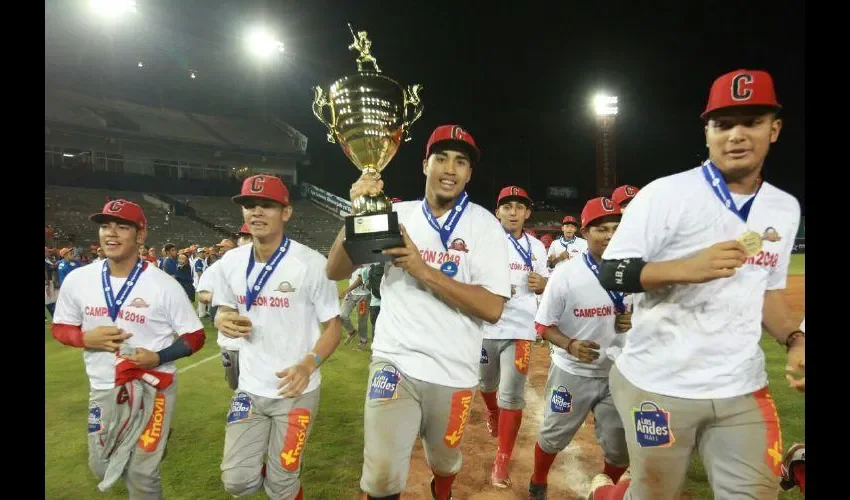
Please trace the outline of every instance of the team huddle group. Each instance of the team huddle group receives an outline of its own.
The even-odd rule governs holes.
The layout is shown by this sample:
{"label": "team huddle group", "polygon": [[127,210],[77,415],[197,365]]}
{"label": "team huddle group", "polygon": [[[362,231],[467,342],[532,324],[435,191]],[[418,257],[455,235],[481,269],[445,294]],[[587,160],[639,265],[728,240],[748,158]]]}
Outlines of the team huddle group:
{"label": "team huddle group", "polygon": [[[487,407],[487,429],[497,443],[490,480],[497,488],[511,488],[510,461],[522,419],[532,343],[540,337],[550,343],[551,357],[527,498],[546,499],[549,469],[591,413],[605,466],[592,481],[589,499],[678,499],[693,452],[699,451],[716,498],[776,498],[780,486],[805,488],[804,448],[797,446],[786,457],[759,343],[763,329],[788,348],[788,384],[804,392],[805,334],[782,297],[801,210],[796,199],[762,179],[764,161],[782,126],[771,76],[763,71],[738,70],[719,77],[712,86],[703,119],[709,158],[700,166],[652,181],[640,190],[627,185],[586,203],[579,218],[565,217],[562,237],[549,248],[523,230],[532,205],[528,192],[517,186],[503,187],[491,209],[472,202],[465,189],[474,174],[486,176],[479,148],[470,133],[457,125],[441,125],[431,133],[422,163],[424,199],[394,203],[404,246],[384,249],[368,379],[364,381],[364,448],[360,487],[366,499],[398,499],[406,487],[413,445],[420,438],[433,476],[429,488],[434,499],[448,500],[462,464],[461,445],[477,392]],[[340,344],[342,322],[336,281],[348,279],[357,267],[346,252],[342,227],[327,257],[287,237],[285,227],[294,215],[286,185],[273,175],[247,177],[234,201],[242,208],[245,238],[205,271],[204,301],[212,306],[227,380],[234,391],[226,421],[221,477],[225,492],[241,498],[263,489],[270,499],[302,499],[305,495],[300,478],[302,457],[318,413],[322,365]],[[177,280],[137,256],[148,232],[142,208],[127,200],[111,200],[93,217],[106,260],[67,275],[56,304],[52,335],[63,344],[82,348],[91,387],[88,424],[89,464],[104,491],[123,477],[132,498],[162,498],[159,465],[166,447],[176,396],[175,360],[198,352],[206,338],[197,314]],[[384,182],[365,174],[351,186],[350,199],[381,194]]]}

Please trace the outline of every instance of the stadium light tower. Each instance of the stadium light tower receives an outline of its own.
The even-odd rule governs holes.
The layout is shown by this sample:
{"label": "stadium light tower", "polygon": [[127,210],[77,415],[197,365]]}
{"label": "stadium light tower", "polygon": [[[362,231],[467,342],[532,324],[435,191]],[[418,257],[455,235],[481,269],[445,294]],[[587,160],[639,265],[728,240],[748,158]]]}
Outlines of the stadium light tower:
{"label": "stadium light tower", "polygon": [[245,38],[246,48],[251,55],[261,60],[266,61],[270,59],[276,54],[284,52],[284,46],[282,42],[278,40],[274,34],[264,27],[258,26],[249,30]]}
{"label": "stadium light tower", "polygon": [[135,0],[89,0],[89,7],[95,14],[103,18],[110,19],[114,19],[127,14],[133,14],[137,13],[136,2]]}
{"label": "stadium light tower", "polygon": [[593,106],[597,124],[596,150],[597,154],[597,196],[611,196],[616,183],[616,172],[614,134],[615,119],[618,112],[618,97],[608,95],[604,93],[599,93],[593,99]]}

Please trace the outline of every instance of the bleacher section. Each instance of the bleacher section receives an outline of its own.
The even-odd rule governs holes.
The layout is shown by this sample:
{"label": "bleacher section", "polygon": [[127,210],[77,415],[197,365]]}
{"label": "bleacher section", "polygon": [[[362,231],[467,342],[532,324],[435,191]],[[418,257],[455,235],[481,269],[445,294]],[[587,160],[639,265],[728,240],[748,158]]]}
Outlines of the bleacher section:
{"label": "bleacher section", "polygon": [[[181,248],[194,244],[208,245],[220,241],[225,235],[186,217],[172,215],[169,224],[165,225],[165,211],[144,199],[143,193],[58,186],[45,186],[45,223],[51,224],[56,228],[58,241],[64,242],[69,234],[76,235],[78,244],[84,246],[96,241],[96,228],[88,219],[89,215],[101,211],[108,195],[114,198],[124,198],[139,204],[145,212],[150,228],[147,244],[161,248],[166,242],[172,242]],[[329,214],[307,201],[294,201],[293,205],[294,215],[286,232],[294,239],[326,255],[329,250],[342,223],[340,219]],[[242,224],[240,209],[227,197],[213,197],[177,195],[176,199],[189,201],[189,206],[195,210],[197,216],[220,227],[228,233],[235,233]]]}

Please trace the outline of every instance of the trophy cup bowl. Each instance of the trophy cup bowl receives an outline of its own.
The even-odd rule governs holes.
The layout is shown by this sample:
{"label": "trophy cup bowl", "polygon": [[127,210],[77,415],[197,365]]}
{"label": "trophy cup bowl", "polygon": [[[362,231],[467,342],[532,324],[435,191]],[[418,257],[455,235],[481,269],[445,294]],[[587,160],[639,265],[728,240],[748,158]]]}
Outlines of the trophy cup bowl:
{"label": "trophy cup bowl", "polygon": [[[328,129],[327,140],[332,143],[338,142],[348,159],[364,174],[377,180],[396,153],[402,140],[409,141],[409,126],[421,116],[422,106],[419,97],[420,85],[413,85],[406,88],[378,71],[364,71],[360,69],[358,73],[340,78],[330,85],[327,92],[321,87],[314,87],[313,113]],[[362,196],[352,200],[352,214],[345,218],[346,234],[344,247],[355,265],[392,260],[392,256],[385,256],[380,252],[385,249],[404,246],[399,229],[397,216],[388,197],[381,193],[375,196]],[[325,117],[325,108],[329,109],[329,116]]]}

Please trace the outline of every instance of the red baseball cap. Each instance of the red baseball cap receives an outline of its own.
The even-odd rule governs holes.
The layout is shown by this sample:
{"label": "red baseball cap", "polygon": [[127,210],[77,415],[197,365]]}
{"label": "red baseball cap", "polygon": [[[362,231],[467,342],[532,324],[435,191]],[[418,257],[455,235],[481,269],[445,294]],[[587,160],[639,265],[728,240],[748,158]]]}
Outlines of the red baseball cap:
{"label": "red baseball cap", "polygon": [[122,199],[116,199],[107,202],[100,213],[94,214],[89,217],[90,220],[97,223],[103,223],[113,221],[117,221],[128,222],[134,225],[139,229],[145,229],[147,225],[146,218],[141,207],[135,203]]}
{"label": "red baseball cap", "polygon": [[567,224],[572,224],[578,227],[579,223],[577,219],[573,216],[568,215],[567,217],[566,215],[562,221],[562,225]]}
{"label": "red baseball cap", "polygon": [[615,215],[622,215],[622,210],[620,206],[611,199],[606,197],[597,197],[588,201],[581,213],[582,229],[586,228],[589,224],[598,219],[603,217]]}
{"label": "red baseball cap", "polygon": [[270,175],[261,174],[246,178],[243,182],[240,195],[235,196],[231,199],[236,203],[242,205],[249,199],[254,198],[266,199],[277,202],[285,206],[289,206],[289,193],[287,188],[281,179]]}
{"label": "red baseball cap", "polygon": [[516,186],[507,186],[500,190],[497,200],[497,206],[500,206],[504,200],[513,198],[514,199],[525,201],[529,208],[532,201],[530,197],[524,189]]}
{"label": "red baseball cap", "polygon": [[764,71],[743,69],[727,73],[716,79],[712,85],[706,109],[700,116],[705,119],[709,113],[721,109],[740,106],[761,106],[774,108],[778,111],[782,107],[777,100],[775,93],[773,80],[770,74]]}
{"label": "red baseball cap", "polygon": [[239,231],[239,234],[250,234],[249,228],[248,227],[246,223],[245,224],[244,222]]}
{"label": "red baseball cap", "polygon": [[458,125],[440,125],[432,133],[427,144],[425,157],[428,158],[434,151],[435,146],[439,144],[441,149],[451,149],[458,147],[469,154],[473,164],[479,161],[481,154],[472,136],[464,129]]}
{"label": "red baseball cap", "polygon": [[635,197],[635,195],[639,192],[639,188],[629,185],[624,185],[615,189],[611,197],[612,200],[619,205]]}

